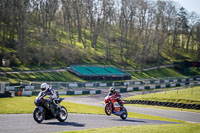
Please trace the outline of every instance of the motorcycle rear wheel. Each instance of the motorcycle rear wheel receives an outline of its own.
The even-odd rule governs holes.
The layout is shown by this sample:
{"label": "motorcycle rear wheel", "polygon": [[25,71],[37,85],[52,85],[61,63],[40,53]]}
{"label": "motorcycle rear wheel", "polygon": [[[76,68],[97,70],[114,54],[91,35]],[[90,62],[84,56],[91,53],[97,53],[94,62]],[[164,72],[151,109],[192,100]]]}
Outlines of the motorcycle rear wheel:
{"label": "motorcycle rear wheel", "polygon": [[44,112],[41,112],[39,108],[35,108],[34,113],[33,111],[33,116],[34,120],[38,123],[41,123],[44,119]]}
{"label": "motorcycle rear wheel", "polygon": [[105,106],[105,111],[106,115],[110,116],[112,113],[112,109],[110,103],[107,103]]}
{"label": "motorcycle rear wheel", "polygon": [[58,118],[57,119],[61,122],[63,122],[67,119],[68,115],[67,109],[63,106],[61,106],[61,107],[58,114]]}

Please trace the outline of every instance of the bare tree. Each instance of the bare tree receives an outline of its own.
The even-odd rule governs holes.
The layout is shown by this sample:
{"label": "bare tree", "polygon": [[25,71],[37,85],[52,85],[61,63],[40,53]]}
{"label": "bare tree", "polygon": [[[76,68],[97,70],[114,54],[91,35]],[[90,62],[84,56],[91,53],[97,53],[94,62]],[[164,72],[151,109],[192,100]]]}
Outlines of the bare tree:
{"label": "bare tree", "polygon": [[181,34],[181,39],[182,37],[181,41],[182,39],[181,43],[182,49],[184,49],[185,43],[185,37],[184,39],[185,34],[189,33],[188,32],[188,28],[189,28],[188,24],[187,13],[185,10],[185,8],[181,7],[183,8],[180,8],[178,15],[178,25],[179,31]]}
{"label": "bare tree", "polygon": [[200,18],[195,24],[195,29],[194,34],[195,32],[194,36],[194,40],[196,41],[198,48],[197,46],[198,57],[197,55],[197,60],[200,61]]}
{"label": "bare tree", "polygon": [[[195,45],[193,44],[192,43],[192,37],[194,33],[195,25],[198,21],[199,17],[198,16],[195,12],[193,12],[189,15],[188,19],[189,21],[188,28],[188,32],[186,36],[187,36],[186,53],[187,52],[189,52],[189,48],[190,44]],[[192,49],[194,48],[192,47],[191,47]]]}
{"label": "bare tree", "polygon": [[[153,0],[67,0],[1,0],[0,3],[0,50],[0,59],[9,56],[9,58],[15,58],[25,64],[31,62],[39,65],[53,62],[53,59],[64,60],[67,64],[81,62],[80,60],[87,55],[87,57],[93,58],[101,56],[100,59],[106,59],[103,61],[110,61],[117,60],[125,66],[125,68],[128,63],[140,65],[141,72],[146,65],[153,64],[161,65],[163,53],[171,53],[171,57],[179,52],[179,50],[185,50],[190,54],[190,48],[194,54],[200,51],[198,37],[198,30],[199,31],[197,22],[198,16],[194,14],[190,14],[188,18],[188,12],[183,8],[178,11],[176,4],[171,1]],[[99,51],[103,52],[105,54],[99,54]],[[92,53],[96,56],[89,55]],[[199,55],[196,54],[196,57],[200,57]],[[14,53],[15,57],[11,57]],[[83,44],[81,46],[76,44]]]}

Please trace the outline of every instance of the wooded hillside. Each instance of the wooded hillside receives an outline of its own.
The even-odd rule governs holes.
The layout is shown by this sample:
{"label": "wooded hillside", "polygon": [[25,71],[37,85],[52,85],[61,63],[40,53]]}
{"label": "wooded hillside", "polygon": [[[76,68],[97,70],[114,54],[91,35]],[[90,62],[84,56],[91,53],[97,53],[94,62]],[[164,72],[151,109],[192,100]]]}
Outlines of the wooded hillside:
{"label": "wooded hillside", "polygon": [[33,65],[54,64],[59,61],[69,65],[74,64],[100,63],[105,64],[120,64],[134,66],[141,69],[148,65],[152,64],[157,65],[169,63],[176,60],[187,60],[200,61],[200,22],[199,15],[195,13],[189,13],[182,7],[171,1],[149,0],[0,0],[0,60],[5,59],[11,60],[11,65],[29,64]]}

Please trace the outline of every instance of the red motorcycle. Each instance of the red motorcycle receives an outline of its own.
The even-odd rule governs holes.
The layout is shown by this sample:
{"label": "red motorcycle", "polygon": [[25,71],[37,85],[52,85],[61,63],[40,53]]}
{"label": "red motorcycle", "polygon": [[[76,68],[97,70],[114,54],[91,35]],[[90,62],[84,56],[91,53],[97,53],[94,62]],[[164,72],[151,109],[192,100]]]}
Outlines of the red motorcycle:
{"label": "red motorcycle", "polygon": [[[109,96],[109,95],[105,97],[105,105],[106,103],[105,108],[105,112],[108,116],[112,114],[122,117],[120,118],[124,120],[128,117],[126,116],[128,116],[126,108],[123,106],[121,107],[118,102],[117,98],[113,95]],[[122,105],[123,104],[126,102],[122,101]]]}

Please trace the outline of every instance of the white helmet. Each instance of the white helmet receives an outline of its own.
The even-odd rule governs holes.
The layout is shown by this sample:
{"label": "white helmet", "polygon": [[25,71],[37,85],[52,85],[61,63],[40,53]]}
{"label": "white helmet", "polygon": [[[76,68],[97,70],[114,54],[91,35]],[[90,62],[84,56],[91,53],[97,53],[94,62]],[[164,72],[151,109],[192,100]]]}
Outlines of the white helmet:
{"label": "white helmet", "polygon": [[114,91],[115,93],[115,88],[111,87],[110,86],[109,91],[113,93]]}
{"label": "white helmet", "polygon": [[49,87],[50,86],[46,83],[42,83],[40,87],[43,92],[45,92]]}

